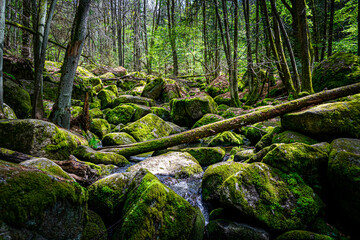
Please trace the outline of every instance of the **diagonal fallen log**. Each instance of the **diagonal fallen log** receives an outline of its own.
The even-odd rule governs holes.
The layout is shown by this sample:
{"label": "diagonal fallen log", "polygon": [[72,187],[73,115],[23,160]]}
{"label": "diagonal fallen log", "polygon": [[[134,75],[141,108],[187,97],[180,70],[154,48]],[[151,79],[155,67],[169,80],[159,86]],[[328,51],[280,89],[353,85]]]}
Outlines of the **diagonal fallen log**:
{"label": "diagonal fallen log", "polygon": [[210,124],[184,132],[148,141],[125,145],[115,146],[103,148],[101,151],[109,151],[116,152],[124,156],[131,156],[146,152],[164,149],[169,147],[191,142],[223,132],[259,122],[269,119],[310,106],[319,104],[325,101],[331,100],[355,94],[360,93],[360,83],[354,84],[334,89],[324,91],[314,94],[266,109],[260,110],[236,117],[224,120]]}

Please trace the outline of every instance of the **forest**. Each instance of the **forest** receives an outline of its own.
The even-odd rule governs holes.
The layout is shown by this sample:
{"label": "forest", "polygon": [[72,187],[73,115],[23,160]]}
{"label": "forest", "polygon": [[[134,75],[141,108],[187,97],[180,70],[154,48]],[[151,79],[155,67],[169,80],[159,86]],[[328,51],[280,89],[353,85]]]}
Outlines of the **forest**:
{"label": "forest", "polygon": [[105,240],[127,239],[252,240],[332,240],[360,239],[360,137],[360,0],[66,0],[0,0],[0,239]]}

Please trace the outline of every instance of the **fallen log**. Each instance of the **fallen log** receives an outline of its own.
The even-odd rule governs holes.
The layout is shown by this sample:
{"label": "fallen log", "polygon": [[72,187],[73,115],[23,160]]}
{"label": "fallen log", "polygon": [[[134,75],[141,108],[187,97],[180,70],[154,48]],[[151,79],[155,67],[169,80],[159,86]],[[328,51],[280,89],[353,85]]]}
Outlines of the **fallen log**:
{"label": "fallen log", "polygon": [[243,115],[210,124],[184,132],[152,140],[126,145],[115,146],[103,148],[101,151],[110,151],[115,152],[124,156],[131,156],[146,152],[164,149],[169,147],[191,142],[223,132],[259,122],[269,119],[310,106],[319,104],[325,101],[331,100],[355,94],[360,93],[360,83],[354,84],[334,89],[324,91],[272,107],[256,111]]}
{"label": "fallen log", "polygon": [[29,155],[18,152],[3,148],[0,148],[0,160],[1,160],[14,163],[20,163],[27,160],[33,159],[33,157]]}

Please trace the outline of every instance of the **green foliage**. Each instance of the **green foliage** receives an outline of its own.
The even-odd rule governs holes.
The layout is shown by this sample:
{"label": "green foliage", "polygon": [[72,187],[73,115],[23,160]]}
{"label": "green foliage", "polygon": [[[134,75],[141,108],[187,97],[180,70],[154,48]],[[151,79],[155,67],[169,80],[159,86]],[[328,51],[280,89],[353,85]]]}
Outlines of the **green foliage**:
{"label": "green foliage", "polygon": [[88,144],[91,148],[96,149],[100,147],[101,147],[101,141],[94,136],[88,141]]}

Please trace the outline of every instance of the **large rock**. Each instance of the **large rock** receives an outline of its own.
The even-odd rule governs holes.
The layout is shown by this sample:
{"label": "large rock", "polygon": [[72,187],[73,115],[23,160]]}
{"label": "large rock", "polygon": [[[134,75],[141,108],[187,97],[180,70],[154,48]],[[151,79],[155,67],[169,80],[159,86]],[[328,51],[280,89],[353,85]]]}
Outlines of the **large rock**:
{"label": "large rock", "polygon": [[221,94],[225,93],[229,91],[229,82],[225,75],[221,75],[211,82],[210,85],[204,90],[213,98]]}
{"label": "large rock", "polygon": [[273,137],[272,142],[273,143],[293,143],[298,142],[308,144],[310,145],[318,143],[318,141],[299,133],[291,131],[284,131],[284,132],[277,134]]}
{"label": "large rock", "polygon": [[87,208],[86,203],[87,197],[87,193],[79,184],[67,181],[60,177],[35,169],[0,161],[0,192],[0,220],[2,223],[2,232],[1,237],[4,239],[52,239],[56,240],[67,239],[80,239],[82,234]]}
{"label": "large rock", "polygon": [[173,120],[173,122],[181,126],[192,127],[195,123],[197,121],[201,118],[208,113],[217,113],[217,105],[211,97],[207,95],[201,96],[188,98],[178,99],[174,99],[170,102],[171,108],[171,117]]}
{"label": "large rock", "polygon": [[156,115],[163,119],[163,120],[168,121],[170,120],[170,111],[169,111],[163,107],[151,107],[151,112]]}
{"label": "large rock", "polygon": [[17,84],[13,82],[8,80],[9,81],[4,81],[4,102],[8,104],[14,111],[15,112],[17,117],[20,118],[26,118],[30,117],[32,108],[30,97],[29,93],[23,88]]}
{"label": "large rock", "polygon": [[87,145],[87,141],[83,138],[63,129],[60,129],[54,124],[40,120],[26,119],[28,120],[0,120],[0,146],[5,148],[39,157],[44,157],[61,160],[67,159],[72,151],[79,145]]}
{"label": "large rock", "polygon": [[3,106],[4,118],[7,119],[17,119],[17,117],[15,113],[12,108],[8,106],[8,105],[4,103]]}
{"label": "large rock", "polygon": [[329,194],[330,198],[335,200],[335,208],[340,210],[352,224],[352,226],[360,226],[360,151],[360,139],[336,139],[331,144],[332,148],[330,154],[328,168],[328,178],[331,188]]}
{"label": "large rock", "polygon": [[122,145],[134,143],[136,143],[136,140],[130,135],[126,133],[122,132],[118,132],[114,133],[110,133],[106,135],[105,136],[102,141],[103,146],[107,146]]}
{"label": "large rock", "polygon": [[100,119],[94,118],[91,123],[90,126],[90,131],[95,134],[102,139],[104,136],[110,132],[111,128],[110,124],[104,119]]}
{"label": "large rock", "polygon": [[275,231],[287,231],[297,229],[305,229],[309,223],[315,219],[319,212],[322,206],[321,200],[316,196],[311,188],[305,184],[301,178],[295,174],[286,174],[263,163],[253,163],[251,164],[243,164],[243,168],[239,171],[225,180],[220,189],[221,203],[240,214],[243,217],[263,225],[268,229]]}
{"label": "large rock", "polygon": [[166,82],[163,88],[163,90],[161,96],[162,101],[167,102],[175,98],[181,98],[186,97],[187,93],[187,90],[174,80],[168,79],[166,79]]}
{"label": "large rock", "polygon": [[167,136],[171,133],[172,129],[164,120],[153,114],[149,114],[144,117],[129,125],[123,128],[122,131],[127,133],[134,137],[139,142],[158,138]]}
{"label": "large rock", "polygon": [[141,170],[135,176],[129,187],[125,204],[123,210],[122,225],[115,230],[114,237],[116,239],[142,240],[149,239],[186,239],[201,240],[203,237],[204,226],[205,222],[200,210],[190,205],[191,204],[178,195],[172,190],[163,184],[152,174],[145,170]]}
{"label": "large rock", "polygon": [[107,89],[103,89],[98,93],[98,97],[101,101],[101,108],[104,109],[112,106],[113,102],[116,97],[115,93],[112,91]]}
{"label": "large rock", "polygon": [[73,155],[80,159],[87,162],[91,162],[97,164],[111,164],[119,166],[124,166],[130,163],[128,161],[125,157],[116,153],[110,152],[99,152],[94,150],[87,146],[79,146],[78,148],[74,150]]}
{"label": "large rock", "polygon": [[282,118],[282,127],[286,129],[302,133],[309,136],[313,136],[317,138],[326,140],[341,137],[353,137],[357,138],[360,137],[360,101],[351,101],[349,102],[340,102],[324,104],[302,111],[295,113],[285,114]]}
{"label": "large rock", "polygon": [[195,148],[187,148],[180,150],[183,152],[187,152],[193,156],[199,163],[202,167],[205,167],[222,161],[225,155],[225,150],[220,147],[197,147]]}
{"label": "large rock", "polygon": [[197,160],[188,153],[176,152],[170,152],[159,156],[153,157],[148,158],[128,168],[126,172],[136,172],[142,168],[145,168],[153,174],[157,175],[167,175],[172,176],[178,178],[184,178],[192,176],[199,173],[202,173],[203,171]]}
{"label": "large rock", "polygon": [[330,89],[347,85],[354,83],[359,82],[360,76],[360,58],[357,56],[350,53],[337,53],[332,56],[318,64],[314,69],[312,78],[314,91],[317,92],[321,91],[325,88]]}
{"label": "large rock", "polygon": [[143,97],[128,95],[122,95],[115,99],[113,105],[114,107],[124,103],[132,103],[146,106],[151,107],[156,105],[156,102],[152,99]]}
{"label": "large rock", "polygon": [[242,145],[244,137],[243,136],[230,131],[226,131],[210,137],[204,139],[205,144],[206,143],[210,146],[235,146]]}
{"label": "large rock", "polygon": [[276,238],[276,240],[295,240],[293,239],[300,240],[307,240],[311,239],[316,240],[331,240],[335,239],[329,236],[315,233],[307,231],[301,230],[293,230],[295,231],[290,231],[283,234]]}
{"label": "large rock", "polygon": [[88,220],[85,225],[82,235],[81,240],[91,240],[95,239],[100,240],[107,240],[107,230],[105,225],[103,221],[100,216],[96,213],[90,210],[89,210],[87,215],[88,219]]}
{"label": "large rock", "polygon": [[149,80],[145,86],[141,95],[143,97],[154,99],[154,100],[159,98],[163,89],[163,87],[165,83],[164,79],[160,77],[157,78]]}
{"label": "large rock", "polygon": [[196,128],[199,127],[212,123],[223,120],[225,119],[221,116],[216,114],[206,114],[192,126],[192,128]]}
{"label": "large rock", "polygon": [[108,122],[112,124],[117,125],[121,123],[124,124],[130,122],[135,112],[135,110],[132,106],[124,104],[122,104],[106,112],[105,117]]}
{"label": "large rock", "polygon": [[134,121],[138,120],[143,117],[150,113],[152,113],[151,108],[143,105],[133,104],[135,103],[128,103],[130,104],[126,104],[132,106],[135,110],[135,112],[133,116],[132,121]]}

